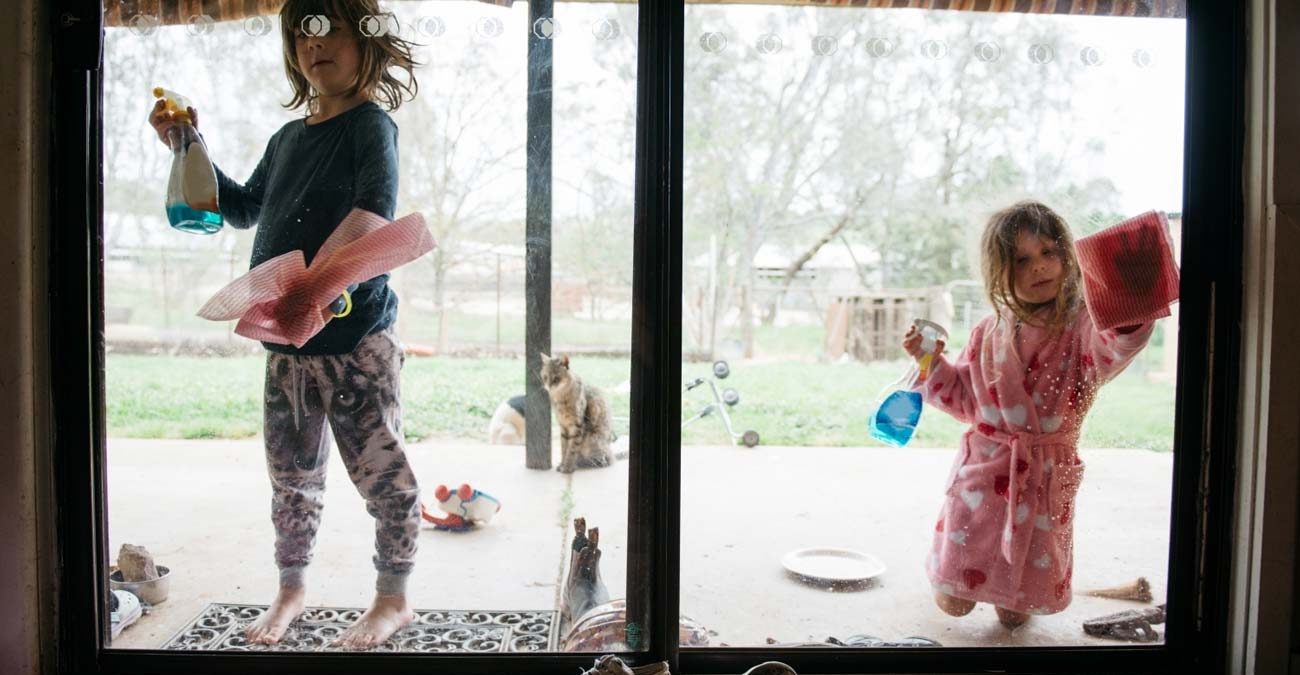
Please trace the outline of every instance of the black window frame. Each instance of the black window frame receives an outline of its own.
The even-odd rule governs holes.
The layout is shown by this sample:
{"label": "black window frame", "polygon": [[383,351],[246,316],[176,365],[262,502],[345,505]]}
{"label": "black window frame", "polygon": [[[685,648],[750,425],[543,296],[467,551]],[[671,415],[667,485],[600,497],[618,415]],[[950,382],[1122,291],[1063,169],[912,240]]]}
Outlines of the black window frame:
{"label": "black window frame", "polygon": [[[1245,134],[1247,3],[1187,0],[1187,79],[1185,121],[1183,258],[1169,575],[1169,617],[1166,642],[1153,646],[943,649],[937,650],[709,648],[677,649],[680,509],[680,418],[683,144],[684,0],[641,0],[639,10],[632,356],[632,396],[628,598],[632,615],[648,617],[648,650],[627,656],[638,663],[667,660],[675,673],[739,673],[761,660],[782,659],[803,673],[919,672],[1102,673],[1208,673],[1226,670],[1238,402],[1244,213],[1242,170]],[[108,519],[105,506],[102,179],[102,11],[99,0],[59,0],[45,9],[53,59],[50,75],[49,219],[42,234],[49,253],[47,312],[51,371],[53,520],[57,590],[57,672],[62,673],[228,673],[265,670],[280,673],[431,672],[569,675],[591,665],[591,655],[552,654],[482,655],[269,654],[189,653],[104,649]]]}

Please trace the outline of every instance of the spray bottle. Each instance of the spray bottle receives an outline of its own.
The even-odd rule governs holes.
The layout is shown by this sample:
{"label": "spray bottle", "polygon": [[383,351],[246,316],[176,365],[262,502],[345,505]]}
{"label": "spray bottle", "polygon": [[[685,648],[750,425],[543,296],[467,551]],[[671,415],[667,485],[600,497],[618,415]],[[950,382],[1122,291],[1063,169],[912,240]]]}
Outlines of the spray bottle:
{"label": "spray bottle", "polygon": [[154,96],[164,100],[165,109],[171,112],[175,124],[168,131],[169,144],[174,154],[166,197],[166,210],[170,224],[178,230],[200,234],[213,234],[221,229],[223,222],[217,203],[218,185],[214,169],[203,141],[194,126],[189,112],[190,104],[185,97],[157,86],[153,91]]}
{"label": "spray bottle", "polygon": [[923,409],[922,393],[912,390],[919,384],[924,383],[932,370],[938,339],[947,339],[947,332],[940,324],[917,318],[914,322],[922,337],[920,346],[923,353],[922,357],[906,371],[900,379],[887,386],[878,396],[875,411],[868,420],[869,431],[872,437],[894,447],[901,447],[907,444],[915,432]]}

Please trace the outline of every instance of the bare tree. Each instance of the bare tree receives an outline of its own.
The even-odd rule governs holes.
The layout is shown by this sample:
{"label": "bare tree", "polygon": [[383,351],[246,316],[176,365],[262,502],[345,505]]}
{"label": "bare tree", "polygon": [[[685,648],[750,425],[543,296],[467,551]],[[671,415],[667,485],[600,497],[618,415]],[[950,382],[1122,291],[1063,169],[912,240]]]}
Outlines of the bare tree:
{"label": "bare tree", "polygon": [[[449,273],[477,253],[462,246],[467,234],[514,221],[522,211],[525,131],[523,123],[523,64],[502,64],[483,57],[475,50],[466,50],[460,57],[421,82],[421,95],[398,110],[395,116],[404,130],[402,138],[403,177],[398,201],[425,213],[440,247],[421,265],[431,267],[432,277],[425,291],[430,293],[438,318],[436,342],[439,352],[446,352],[449,339],[447,281]],[[517,235],[522,240],[522,225]]]}
{"label": "bare tree", "polygon": [[[933,284],[969,276],[968,238],[977,216],[1010,194],[1064,195],[1104,208],[1114,200],[1113,184],[1095,181],[1079,188],[1067,163],[1092,147],[1080,148],[1072,130],[1072,83],[1078,64],[1032,62],[1023,55],[1024,45],[1043,44],[1063,53],[1064,41],[1054,23],[1025,17],[1014,23],[940,12],[927,13],[924,24],[891,12],[789,11],[772,28],[802,41],[813,35],[815,54],[761,55],[742,43],[715,53],[693,50],[687,61],[687,121],[688,245],[700,249],[709,233],[736,231],[737,241],[718,254],[720,260],[734,260],[728,295],[746,355],[753,355],[754,306],[759,297],[754,258],[765,243],[796,251],[768,292],[763,322],[772,322],[794,279],[824,245],[838,238],[865,242],[878,253],[872,264],[885,284]],[[724,11],[694,11],[695,22],[733,37]],[[1050,144],[1041,141],[1048,128],[1056,130]],[[996,47],[977,52],[980,42]],[[740,214],[738,223],[723,214]]]}

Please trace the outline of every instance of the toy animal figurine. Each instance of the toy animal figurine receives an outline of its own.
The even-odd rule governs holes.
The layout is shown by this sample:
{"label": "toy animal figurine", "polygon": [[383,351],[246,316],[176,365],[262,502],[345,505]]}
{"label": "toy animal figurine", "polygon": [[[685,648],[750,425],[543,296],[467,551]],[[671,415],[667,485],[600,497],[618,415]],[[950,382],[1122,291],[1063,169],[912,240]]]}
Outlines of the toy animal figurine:
{"label": "toy animal figurine", "polygon": [[[628,626],[626,604],[623,599],[609,600],[609,593],[600,575],[599,564],[601,555],[598,528],[587,529],[584,518],[576,518],[568,576],[561,596],[561,651],[607,653],[613,651],[628,651],[627,635],[633,628]],[[685,615],[679,618],[679,644],[688,647],[709,647],[708,630]]]}
{"label": "toy animal figurine", "polygon": [[502,507],[499,500],[484,492],[472,488],[467,484],[461,484],[454,493],[445,485],[438,485],[434,493],[439,507],[448,515],[440,517],[430,512],[427,506],[422,504],[422,518],[434,524],[435,529],[459,532],[463,532],[490,521]]}

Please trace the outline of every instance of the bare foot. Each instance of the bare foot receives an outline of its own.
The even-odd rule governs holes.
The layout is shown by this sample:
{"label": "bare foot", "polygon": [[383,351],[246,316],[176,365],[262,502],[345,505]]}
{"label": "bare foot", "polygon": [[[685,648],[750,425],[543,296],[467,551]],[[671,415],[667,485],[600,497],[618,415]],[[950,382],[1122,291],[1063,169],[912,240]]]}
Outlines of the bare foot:
{"label": "bare foot", "polygon": [[956,617],[964,616],[972,611],[977,603],[973,601],[962,599],[940,592],[936,591],[935,596],[936,603],[941,610],[950,615]]}
{"label": "bare foot", "polygon": [[246,639],[253,644],[275,644],[284,636],[286,629],[303,613],[305,592],[304,587],[292,588],[281,587],[275,599],[268,609],[246,628]]}
{"label": "bare foot", "polygon": [[995,607],[996,613],[1001,624],[1008,629],[1013,630],[1024,624],[1030,619],[1030,615],[1009,610],[999,607]]}
{"label": "bare foot", "polygon": [[394,633],[412,622],[415,616],[407,601],[405,594],[377,594],[371,606],[353,625],[348,628],[333,642],[334,646],[354,650],[365,650],[384,642]]}

